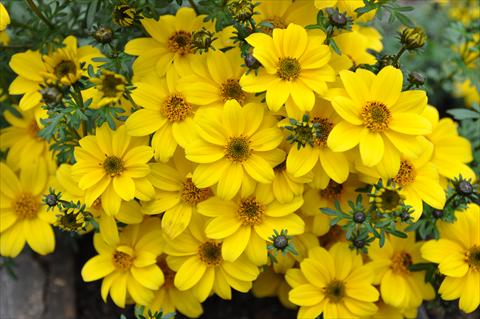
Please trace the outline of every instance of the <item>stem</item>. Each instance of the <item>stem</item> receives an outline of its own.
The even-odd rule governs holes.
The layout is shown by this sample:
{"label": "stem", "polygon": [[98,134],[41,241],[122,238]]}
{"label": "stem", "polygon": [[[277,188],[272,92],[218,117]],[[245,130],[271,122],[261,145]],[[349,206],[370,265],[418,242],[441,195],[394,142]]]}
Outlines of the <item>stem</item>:
{"label": "stem", "polygon": [[133,105],[135,110],[139,109],[138,105],[135,102],[131,96],[130,91],[127,89],[124,94],[126,95],[128,99],[132,104]]}
{"label": "stem", "polygon": [[[78,86],[78,85],[74,85],[74,89],[76,94],[73,94],[73,97],[75,101],[80,108],[80,109],[83,113],[84,109],[84,107],[83,98],[79,87]],[[82,119],[81,124],[82,128],[82,132],[83,136],[87,136],[88,130],[87,131],[86,121]]]}
{"label": "stem", "polygon": [[456,197],[456,193],[453,193],[447,200],[445,203],[444,208],[444,209],[447,208],[448,204]]}
{"label": "stem", "polygon": [[399,63],[398,62],[402,54],[406,51],[406,47],[402,46],[402,47],[395,57],[394,60],[395,63]]}
{"label": "stem", "polygon": [[194,10],[196,14],[199,14],[199,9],[198,7],[193,0],[188,0],[188,1],[190,5]]}
{"label": "stem", "polygon": [[46,18],[33,1],[34,0],[26,0],[27,3],[35,14],[36,15],[46,24],[47,24],[50,29],[55,29],[55,26]]}

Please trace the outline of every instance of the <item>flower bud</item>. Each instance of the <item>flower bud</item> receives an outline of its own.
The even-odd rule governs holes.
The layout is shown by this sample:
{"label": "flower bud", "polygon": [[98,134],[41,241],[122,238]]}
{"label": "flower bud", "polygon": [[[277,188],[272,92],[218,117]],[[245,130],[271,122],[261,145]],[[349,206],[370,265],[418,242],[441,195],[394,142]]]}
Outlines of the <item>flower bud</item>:
{"label": "flower bud", "polygon": [[359,223],[359,224],[364,222],[366,218],[366,217],[365,213],[361,212],[355,212],[353,216],[353,219],[355,223]]}
{"label": "flower bud", "polygon": [[42,100],[45,104],[49,105],[58,103],[62,100],[63,96],[62,92],[56,87],[52,86],[47,87],[43,88],[39,91],[42,96]]}
{"label": "flower bud", "polygon": [[227,9],[233,17],[233,18],[239,22],[245,22],[252,18],[252,17],[254,13],[254,9],[255,5],[253,4],[251,0],[229,0],[227,3]]}
{"label": "flower bud", "polygon": [[253,55],[249,53],[249,54],[244,57],[244,61],[246,66],[250,69],[256,69],[260,67],[260,63],[259,62]]}
{"label": "flower bud", "polygon": [[408,76],[408,81],[409,83],[418,87],[423,85],[425,81],[424,77],[422,74],[415,72],[411,72]]}
{"label": "flower bud", "polygon": [[136,15],[136,9],[126,4],[115,5],[112,15],[113,22],[122,27],[129,27],[133,25],[135,21]]}
{"label": "flower bud", "polygon": [[427,37],[423,30],[421,28],[417,27],[415,28],[407,28],[402,32],[401,37],[401,42],[404,46],[406,49],[411,50],[417,49],[423,47],[425,43]]}
{"label": "flower bud", "polygon": [[113,33],[112,29],[104,26],[100,26],[92,35],[97,42],[104,44],[110,43],[112,41],[113,37]]}
{"label": "flower bud", "polygon": [[281,250],[285,249],[288,245],[288,240],[286,236],[282,235],[279,236],[275,238],[273,243],[274,247],[280,250]]}
{"label": "flower bud", "polygon": [[456,190],[460,195],[467,196],[471,195],[473,192],[473,187],[471,183],[465,180],[461,180],[456,186]]}
{"label": "flower bud", "polygon": [[197,51],[203,52],[207,52],[216,38],[214,37],[214,33],[209,31],[204,28],[201,28],[203,29],[193,32],[192,37],[191,44],[194,50]]}
{"label": "flower bud", "polygon": [[344,28],[348,23],[348,16],[347,18],[345,11],[344,13],[340,13],[338,9],[339,8],[327,8],[326,11],[328,15],[329,20],[331,24],[339,28]]}

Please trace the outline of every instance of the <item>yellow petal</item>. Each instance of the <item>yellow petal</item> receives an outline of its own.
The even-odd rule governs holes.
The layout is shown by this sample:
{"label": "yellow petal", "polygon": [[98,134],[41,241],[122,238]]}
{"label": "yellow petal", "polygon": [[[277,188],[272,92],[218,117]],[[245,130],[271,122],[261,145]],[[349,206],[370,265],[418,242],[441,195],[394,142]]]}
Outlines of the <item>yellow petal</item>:
{"label": "yellow petal", "polygon": [[145,267],[139,267],[133,266],[130,270],[132,275],[135,279],[137,281],[142,285],[147,288],[154,290],[158,289],[164,282],[164,276],[162,272],[158,266],[155,264]]}
{"label": "yellow petal", "polygon": [[217,187],[217,194],[220,198],[228,200],[232,199],[236,195],[240,189],[242,182],[244,174],[243,166],[239,163],[235,162],[232,162],[229,167],[225,170],[225,174],[220,176],[219,181]]}
{"label": "yellow petal", "polygon": [[397,132],[405,134],[414,135],[425,135],[431,133],[432,127],[431,123],[427,119],[422,116],[416,114],[410,113],[393,113],[391,122],[389,124],[389,128]]}
{"label": "yellow petal", "polygon": [[287,157],[286,164],[287,172],[295,177],[299,177],[304,175],[313,169],[318,160],[318,150],[313,148],[308,145],[299,149],[294,143],[290,149],[289,153]]}
{"label": "yellow petal", "polygon": [[195,185],[200,188],[206,188],[213,185],[218,182],[221,177],[224,173],[230,166],[230,161],[226,160],[222,160],[207,164],[202,164],[198,165],[193,174],[192,180]]}
{"label": "yellow petal", "polygon": [[36,252],[42,255],[48,254],[54,251],[55,245],[55,239],[53,230],[51,226],[46,222],[38,218],[28,219],[24,220],[24,232],[26,240],[30,247]]}
{"label": "yellow petal", "polygon": [[360,118],[360,112],[361,108],[356,102],[346,97],[342,96],[335,96],[332,100],[332,105],[335,110],[343,119],[351,124],[356,125],[361,125],[362,121]]}
{"label": "yellow petal", "polygon": [[232,216],[218,216],[211,220],[207,225],[205,229],[205,232],[208,238],[219,239],[225,238],[232,235],[238,230],[241,225],[241,221],[239,219]]}
{"label": "yellow petal", "polygon": [[222,257],[227,261],[235,261],[245,250],[250,238],[251,230],[251,226],[241,226],[231,235],[224,239],[222,246]]}
{"label": "yellow petal", "polygon": [[401,71],[391,66],[387,66],[382,69],[377,75],[374,80],[372,84],[371,91],[371,98],[377,101],[385,103],[389,107],[393,106],[398,101],[402,89],[403,81],[403,75]]}
{"label": "yellow petal", "polygon": [[368,129],[364,129],[360,137],[360,146],[359,146],[361,158],[364,165],[371,167],[377,165],[381,160],[383,156],[384,152],[384,144],[382,136],[378,133],[371,133]]}
{"label": "yellow petal", "polygon": [[113,301],[118,307],[123,308],[125,307],[126,300],[127,294],[127,283],[128,273],[124,272],[117,276],[116,278],[117,279],[112,282],[110,293],[111,297]]}
{"label": "yellow petal", "polygon": [[335,126],[330,133],[327,140],[328,147],[335,152],[343,152],[351,149],[358,145],[360,141],[360,135],[363,130],[362,126],[353,125],[345,121],[342,121]]}
{"label": "yellow petal", "polygon": [[115,267],[112,262],[112,255],[96,255],[87,261],[83,267],[81,271],[82,279],[87,282],[94,281],[102,278],[106,276],[115,271]]}
{"label": "yellow petal", "polygon": [[22,223],[16,223],[7,230],[0,234],[0,254],[3,256],[11,257],[13,258],[18,256],[22,250],[25,244],[25,236]]}
{"label": "yellow petal", "polygon": [[321,150],[319,156],[320,162],[323,168],[329,177],[339,184],[345,182],[348,177],[349,173],[349,164],[346,157],[343,153],[338,153],[334,152],[327,148]]}
{"label": "yellow petal", "polygon": [[272,168],[266,160],[255,154],[251,154],[247,161],[243,162],[243,166],[248,174],[257,181],[261,183],[267,183],[272,182],[275,176]]}
{"label": "yellow petal", "polygon": [[128,133],[132,136],[145,136],[154,132],[161,128],[167,121],[158,111],[154,111],[146,109],[142,109],[137,111],[130,115],[125,123]]}
{"label": "yellow petal", "polygon": [[293,303],[300,306],[312,306],[320,303],[325,297],[324,293],[318,288],[309,284],[301,285],[293,289],[289,293],[289,300]]}
{"label": "yellow petal", "polygon": [[192,287],[198,283],[204,274],[206,270],[206,265],[202,262],[196,257],[191,257],[185,261],[177,272],[174,281],[175,286],[180,290],[186,290]]}

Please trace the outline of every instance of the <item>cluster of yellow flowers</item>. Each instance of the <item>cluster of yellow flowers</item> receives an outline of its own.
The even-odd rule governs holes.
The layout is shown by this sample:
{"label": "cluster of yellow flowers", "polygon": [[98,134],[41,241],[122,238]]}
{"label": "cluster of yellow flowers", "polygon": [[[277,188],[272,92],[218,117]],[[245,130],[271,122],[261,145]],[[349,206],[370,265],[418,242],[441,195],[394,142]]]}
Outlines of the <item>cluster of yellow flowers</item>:
{"label": "cluster of yellow flowers", "polygon": [[[388,196],[375,198],[379,211],[394,211],[403,202],[413,208],[412,221],[419,220],[425,203],[439,210],[445,206],[447,180],[460,175],[475,181],[475,174],[466,164],[472,160],[470,142],[457,134],[457,124],[448,118],[440,119],[437,110],[428,104],[425,90],[402,90],[404,82],[402,71],[387,65],[376,74],[358,66],[377,63],[370,51],[382,51],[380,32],[361,23],[371,18],[370,13],[354,20],[352,29],[331,35],[342,55],[323,43],[328,35],[319,29],[307,30],[305,26],[315,23],[318,10],[333,6],[355,18],[355,9],[365,5],[362,0],[261,1],[254,19],[271,25],[245,39],[252,48],[249,58],[261,66],[249,71],[229,27],[219,32],[208,53],[192,50],[195,33],[201,30],[214,31],[214,26],[189,8],[180,8],[176,14],[141,20],[147,36],[128,41],[124,52],[134,56],[132,84],[135,88],[127,98],[127,78],[103,68],[96,58],[103,56],[97,48],[87,45],[78,47],[76,37],[67,36],[62,47],[45,54],[33,50],[13,55],[9,66],[18,76],[10,85],[9,94],[22,95],[18,107],[22,117],[6,112],[5,117],[11,126],[0,131],[0,148],[9,150],[5,163],[0,163],[0,255],[16,257],[26,243],[36,252],[43,255],[55,250],[53,225],[84,225],[88,222],[80,215],[67,222],[57,211],[49,212],[41,200],[51,186],[60,191],[64,200],[84,203],[100,228],[93,241],[98,254],[83,265],[82,274],[84,281],[102,280],[101,295],[105,301],[109,295],[119,308],[132,303],[154,310],[177,311],[194,318],[202,315],[201,303],[213,294],[231,300],[232,289],[242,292],[252,291],[257,297],[278,296],[287,308],[299,307],[298,318],[314,318],[323,312],[324,318],[414,318],[421,302],[435,298],[435,290],[424,280],[425,271],[410,271],[410,265],[429,261],[439,263],[439,271],[446,276],[438,293],[446,300],[460,299],[460,308],[469,313],[480,304],[480,209],[475,203],[459,215],[456,224],[442,223],[440,241],[417,242],[413,233],[407,238],[387,237],[382,249],[374,242],[365,256],[352,251],[320,208],[333,207],[336,200],[347,210],[349,200],[355,200],[355,189],[381,180],[394,182]],[[128,117],[113,130],[106,124],[97,128],[94,135],[81,136],[74,153],[76,163],[57,165],[47,142],[38,137],[46,98],[56,98],[55,86],[70,86],[88,75],[89,64],[100,76],[89,79],[95,85],[81,92],[84,101],[91,99],[89,109],[115,105],[124,109]],[[284,229],[292,236],[298,255],[278,255],[275,262],[268,258],[267,244],[274,231]]]}

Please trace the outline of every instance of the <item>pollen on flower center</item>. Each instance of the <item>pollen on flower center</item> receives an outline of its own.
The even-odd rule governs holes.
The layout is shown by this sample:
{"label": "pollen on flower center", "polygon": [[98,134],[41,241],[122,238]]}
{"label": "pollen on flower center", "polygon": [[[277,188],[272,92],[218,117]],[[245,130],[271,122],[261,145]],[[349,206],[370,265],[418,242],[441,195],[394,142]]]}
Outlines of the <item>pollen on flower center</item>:
{"label": "pollen on flower center", "polygon": [[480,273],[480,246],[477,246],[475,245],[466,252],[466,260],[469,265],[474,271],[479,271]]}
{"label": "pollen on flower center", "polygon": [[315,133],[314,144],[320,147],[326,147],[329,134],[333,128],[333,124],[329,119],[325,118],[324,118],[317,117],[313,118],[312,122],[317,124],[315,127]]}
{"label": "pollen on flower center", "polygon": [[216,266],[220,265],[223,261],[221,250],[222,244],[211,241],[203,243],[199,248],[198,253],[200,260],[209,266]]}
{"label": "pollen on flower center", "polygon": [[193,114],[192,105],[188,103],[183,95],[179,93],[176,93],[171,95],[166,98],[163,104],[162,110],[162,114],[171,122],[178,121],[182,121],[189,116]]}
{"label": "pollen on flower center", "polygon": [[345,293],[346,289],[344,282],[339,280],[333,280],[324,288],[324,292],[329,301],[335,303],[339,303],[345,297]]}
{"label": "pollen on flower center", "polygon": [[220,93],[222,97],[223,102],[225,102],[231,99],[237,100],[242,106],[245,101],[246,96],[239,83],[239,79],[228,79],[223,83],[222,84],[220,89]]}
{"label": "pollen on flower center", "polygon": [[75,76],[77,68],[75,63],[72,61],[68,60],[64,60],[57,64],[54,69],[54,72],[58,80],[60,80],[64,77],[69,77],[67,76],[71,75]]}
{"label": "pollen on flower center", "polygon": [[263,216],[265,209],[264,205],[260,203],[254,198],[247,199],[242,199],[238,208],[237,213],[239,218],[242,222],[243,225],[248,226],[252,226],[260,224],[262,222]]}
{"label": "pollen on flower center", "polygon": [[319,191],[320,195],[324,198],[331,201],[335,200],[339,198],[343,190],[343,185],[339,184],[332,180],[330,180],[328,186],[324,189]]}
{"label": "pollen on flower center", "polygon": [[247,160],[251,156],[250,142],[248,138],[244,136],[237,137],[231,137],[225,147],[225,156],[229,159],[236,162],[242,162]]}
{"label": "pollen on flower center", "polygon": [[411,183],[415,181],[416,174],[414,165],[408,161],[406,160],[402,160],[400,166],[400,168],[396,176],[395,175],[394,181],[401,186],[404,186]]}
{"label": "pollen on flower center", "polygon": [[128,270],[133,264],[133,262],[134,258],[128,254],[120,251],[115,251],[113,254],[113,263],[116,268],[123,270]]}
{"label": "pollen on flower center", "polygon": [[41,204],[37,197],[30,193],[26,192],[21,194],[15,199],[13,207],[15,212],[19,218],[24,219],[31,219],[36,217],[40,208]]}
{"label": "pollen on flower center", "polygon": [[213,195],[213,194],[210,188],[206,188],[200,189],[193,183],[191,178],[187,178],[183,183],[183,188],[181,192],[181,197],[183,201],[192,206],[196,206],[200,202],[204,201]]}
{"label": "pollen on flower center", "polygon": [[393,272],[400,273],[405,273],[409,272],[409,267],[414,263],[410,254],[404,251],[394,253],[392,258],[391,265]]}
{"label": "pollen on flower center", "polygon": [[363,121],[363,124],[372,132],[382,132],[388,129],[391,119],[391,112],[384,103],[373,101],[368,101],[361,111],[360,116]]}
{"label": "pollen on flower center", "polygon": [[168,267],[168,265],[164,256],[158,256],[156,260],[156,262],[157,266],[161,269],[164,276],[164,283],[162,287],[167,288],[173,287],[174,285],[174,278],[176,274],[176,272],[172,270]]}
{"label": "pollen on flower center", "polygon": [[277,74],[281,79],[289,81],[294,80],[300,75],[301,67],[300,63],[299,62],[296,58],[287,57],[285,58],[280,58],[277,68]]}
{"label": "pollen on flower center", "polygon": [[120,158],[116,156],[108,156],[104,161],[102,165],[106,173],[108,174],[112,177],[121,175],[121,173],[125,170],[123,160]]}
{"label": "pollen on flower center", "polygon": [[191,52],[191,47],[192,35],[190,32],[182,31],[177,31],[168,39],[168,43],[167,46],[170,51],[182,55],[182,56]]}

